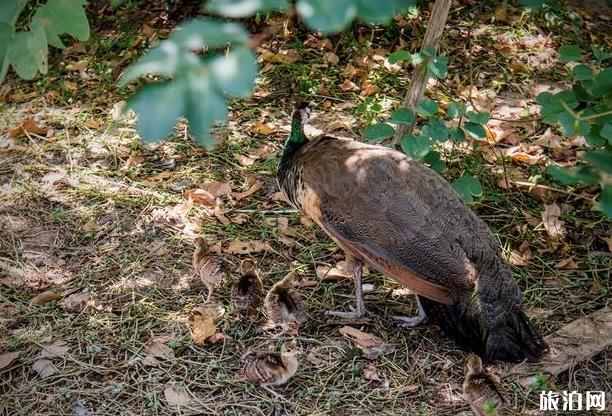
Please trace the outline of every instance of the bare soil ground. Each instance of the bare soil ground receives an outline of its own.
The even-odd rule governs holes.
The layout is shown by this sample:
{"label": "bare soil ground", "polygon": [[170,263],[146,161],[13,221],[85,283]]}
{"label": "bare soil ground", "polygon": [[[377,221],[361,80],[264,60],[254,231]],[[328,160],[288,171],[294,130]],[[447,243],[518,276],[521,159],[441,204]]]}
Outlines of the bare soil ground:
{"label": "bare soil ground", "polygon": [[[188,12],[159,6],[144,11],[130,3],[115,11],[91,8],[93,39],[50,57],[52,73],[28,83],[11,77],[3,92],[0,143],[0,353],[16,353],[0,367],[0,413],[25,415],[304,414],[454,415],[469,410],[461,395],[465,355],[433,324],[403,329],[391,321],[391,315],[415,313],[414,298],[388,279],[373,273],[367,276],[366,306],[372,314],[357,327],[396,346],[394,352],[369,361],[339,330],[344,323],[328,320],[323,311],[346,308],[352,303],[352,280],[331,281],[317,277],[316,267],[333,266],[343,259],[342,253],[320,230],[304,221],[279,198],[274,176],[280,150],[287,135],[291,105],[298,95],[310,98],[314,108],[313,128],[357,138],[366,121],[383,116],[402,101],[411,69],[385,65],[385,57],[398,46],[415,51],[422,37],[429,12],[397,17],[389,27],[356,26],[347,34],[323,38],[278,15],[263,19],[279,31],[258,50],[263,70],[252,99],[232,103],[229,125],[218,130],[219,146],[207,152],[187,137],[184,124],[169,141],[146,145],[136,135],[133,118],[119,115],[118,109],[127,92],[113,86],[119,73],[148,45],[164,35]],[[480,178],[486,192],[472,207],[491,226],[522,288],[528,313],[545,334],[606,305],[610,299],[610,223],[592,209],[592,197],[583,189],[562,189],[543,176],[537,185],[529,184],[550,160],[572,163],[578,143],[566,141],[538,121],[537,92],[565,85],[568,68],[557,60],[555,49],[566,43],[610,45],[609,17],[583,10],[550,9],[555,18],[524,14],[517,7],[475,6],[466,1],[454,6],[441,50],[451,57],[448,80],[430,84],[428,94],[441,100],[457,99],[493,115],[489,137],[483,142],[440,149],[448,166],[445,176],[451,180],[466,171]],[[292,269],[302,272],[302,294],[309,307],[310,319],[300,330],[298,340],[304,352],[297,375],[286,385],[277,389],[280,398],[243,380],[241,358],[247,351],[277,349],[286,337],[273,337],[258,324],[238,319],[230,307],[229,287],[238,276],[239,262],[248,257],[256,262],[267,289]],[[230,275],[213,299],[226,310],[216,326],[227,337],[216,344],[195,345],[191,338],[189,312],[201,303],[206,292],[190,268],[195,234],[204,234],[222,256]],[[612,390],[610,349],[548,384],[553,390]],[[510,403],[516,414],[538,414],[538,395],[504,377]],[[546,229],[545,206],[560,206],[564,232],[554,239]],[[207,189],[216,199],[208,205],[185,199],[185,191]],[[10,133],[29,117],[42,129],[39,135]],[[237,251],[238,242],[247,242],[247,249]]]}

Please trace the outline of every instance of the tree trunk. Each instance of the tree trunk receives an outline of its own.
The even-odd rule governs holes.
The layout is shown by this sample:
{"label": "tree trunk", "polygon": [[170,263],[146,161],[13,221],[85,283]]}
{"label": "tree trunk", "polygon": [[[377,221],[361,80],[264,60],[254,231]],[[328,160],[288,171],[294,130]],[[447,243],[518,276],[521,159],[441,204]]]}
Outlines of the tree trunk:
{"label": "tree trunk", "polygon": [[[437,52],[439,42],[442,36],[444,28],[448,15],[452,0],[436,0],[433,9],[421,49],[423,51],[434,48]],[[427,63],[425,62],[415,68],[411,79],[411,83],[404,99],[404,107],[414,111],[419,103],[423,98],[426,86],[429,79],[429,75],[426,67]],[[399,124],[393,139],[393,145],[397,146],[401,139],[404,135],[411,132],[414,126],[414,122],[410,125]]]}

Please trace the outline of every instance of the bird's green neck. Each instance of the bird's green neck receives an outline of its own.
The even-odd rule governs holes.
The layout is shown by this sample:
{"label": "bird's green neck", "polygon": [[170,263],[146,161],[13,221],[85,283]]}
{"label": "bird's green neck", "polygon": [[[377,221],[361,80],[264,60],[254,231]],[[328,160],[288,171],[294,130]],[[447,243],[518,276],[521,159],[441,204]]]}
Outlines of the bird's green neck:
{"label": "bird's green neck", "polygon": [[295,151],[308,142],[308,140],[304,132],[303,126],[299,115],[294,114],[292,118],[291,129],[290,134],[285,143],[283,150],[283,156],[288,156],[292,155]]}

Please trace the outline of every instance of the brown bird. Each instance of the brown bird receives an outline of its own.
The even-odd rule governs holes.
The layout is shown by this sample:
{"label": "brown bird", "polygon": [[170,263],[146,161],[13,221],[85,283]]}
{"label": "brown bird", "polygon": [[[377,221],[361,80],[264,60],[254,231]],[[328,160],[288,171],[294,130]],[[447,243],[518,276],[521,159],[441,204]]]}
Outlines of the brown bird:
{"label": "brown bird", "polygon": [[299,365],[298,357],[301,352],[294,340],[283,343],[281,347],[280,353],[251,353],[244,357],[245,363],[243,367],[243,373],[249,381],[265,386],[276,386],[284,384],[295,375]]}
{"label": "brown bird", "polygon": [[208,245],[203,237],[199,236],[194,239],[195,249],[193,256],[193,266],[195,273],[201,280],[207,288],[208,294],[205,303],[208,303],[216,287],[225,279],[226,275],[221,258],[209,252]]}
{"label": "brown bird", "polygon": [[241,278],[232,286],[231,293],[234,309],[239,313],[252,319],[257,316],[258,310],[262,303],[263,293],[263,288],[261,279],[260,279],[252,261],[248,260],[244,260],[241,264]]}
{"label": "brown bird", "polygon": [[355,284],[356,307],[353,312],[330,312],[335,315],[355,319],[365,314],[361,282],[362,264],[366,263],[416,292],[420,311],[417,318],[396,317],[408,325],[416,325],[427,315],[464,348],[475,352],[489,360],[519,361],[526,358],[537,360],[548,347],[522,310],[522,294],[503,259],[498,246],[486,224],[467,207],[449,183],[428,167],[391,148],[323,135],[308,141],[303,128],[311,113],[306,104],[300,103],[294,108],[290,135],[285,144],[277,173],[277,180],[282,191],[291,204],[311,218],[344,250],[353,268]]}
{"label": "brown bird", "polygon": [[292,332],[296,331],[299,326],[307,320],[308,316],[306,306],[302,300],[295,286],[297,273],[292,271],[287,274],[282,280],[273,285],[266,295],[264,302],[265,307],[268,318],[268,327],[280,326],[283,331],[288,331]]}
{"label": "brown bird", "polygon": [[500,390],[499,383],[499,379],[495,374],[484,368],[480,357],[470,353],[467,359],[467,370],[463,386],[464,397],[470,405],[476,416],[503,416],[505,408],[504,409],[505,400]]}

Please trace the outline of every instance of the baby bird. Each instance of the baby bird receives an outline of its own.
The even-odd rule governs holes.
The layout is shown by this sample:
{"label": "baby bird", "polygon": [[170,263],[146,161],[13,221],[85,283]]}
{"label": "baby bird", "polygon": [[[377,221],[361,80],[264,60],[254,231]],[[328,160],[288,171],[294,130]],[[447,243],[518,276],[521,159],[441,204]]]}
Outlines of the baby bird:
{"label": "baby bird", "polygon": [[500,416],[504,415],[504,405],[505,399],[500,391],[499,382],[499,378],[494,374],[483,367],[481,359],[476,355],[470,354],[467,359],[467,370],[463,386],[464,397],[470,405],[473,411],[476,416]]}
{"label": "baby bird", "polygon": [[273,285],[267,294],[264,301],[266,311],[268,318],[268,327],[273,327],[280,326],[284,332],[297,332],[298,327],[307,320],[308,316],[306,306],[301,299],[299,293],[295,287],[296,272],[291,271],[282,280]]}
{"label": "baby bird", "polygon": [[281,347],[280,353],[254,353],[248,354],[245,358],[245,363],[243,369],[243,373],[249,381],[259,384],[264,387],[281,385],[285,383],[295,375],[299,364],[298,357],[301,352],[297,345],[296,340],[284,342]]}
{"label": "baby bird", "polygon": [[223,280],[226,276],[221,259],[217,256],[209,252],[207,244],[203,237],[199,236],[194,239],[195,249],[193,256],[193,266],[195,273],[201,280],[207,288],[208,294],[205,303],[208,303],[215,289]]}
{"label": "baby bird", "polygon": [[242,315],[253,319],[257,316],[259,307],[261,306],[263,294],[263,287],[261,279],[260,279],[252,261],[248,260],[244,260],[241,264],[241,278],[232,286],[231,293],[232,299],[235,310]]}

